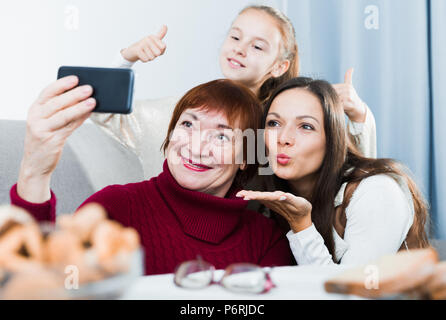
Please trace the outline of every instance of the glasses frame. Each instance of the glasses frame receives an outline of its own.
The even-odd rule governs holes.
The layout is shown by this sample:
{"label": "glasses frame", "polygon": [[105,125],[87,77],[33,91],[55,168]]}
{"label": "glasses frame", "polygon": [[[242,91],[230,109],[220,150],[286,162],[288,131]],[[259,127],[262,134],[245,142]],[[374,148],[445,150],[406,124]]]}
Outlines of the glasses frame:
{"label": "glasses frame", "polygon": [[[173,280],[176,286],[183,288],[197,290],[206,288],[212,285],[218,285],[232,292],[242,293],[263,294],[267,293],[273,288],[277,287],[275,283],[272,280],[270,274],[272,270],[272,267],[262,267],[258,265],[250,263],[235,263],[228,266],[224,269],[223,276],[217,282],[215,279],[215,273],[216,269],[214,265],[202,259],[201,256],[197,256],[197,260],[191,260],[180,263],[176,268],[174,272],[174,276]],[[234,290],[224,284],[223,281],[225,277],[231,274],[232,270],[237,267],[247,267],[259,270],[263,272],[265,279],[265,283],[262,291],[258,292],[251,292],[240,290]],[[181,284],[177,278],[179,276],[178,273],[181,267],[187,264],[191,264],[196,262],[197,266],[203,266],[196,271],[207,271],[211,272],[210,281],[202,286],[198,287],[188,287]]]}

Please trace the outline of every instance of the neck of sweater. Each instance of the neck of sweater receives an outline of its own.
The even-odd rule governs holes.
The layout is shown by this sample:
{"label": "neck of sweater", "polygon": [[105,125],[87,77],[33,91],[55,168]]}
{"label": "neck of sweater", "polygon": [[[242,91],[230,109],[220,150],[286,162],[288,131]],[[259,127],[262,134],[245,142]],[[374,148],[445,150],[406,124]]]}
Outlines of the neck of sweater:
{"label": "neck of sweater", "polygon": [[163,172],[157,177],[156,182],[163,197],[179,222],[182,229],[188,235],[201,240],[216,244],[221,243],[238,225],[241,215],[245,209],[248,202],[240,198],[235,197],[238,190],[231,188],[228,192],[225,198],[218,197],[201,192],[186,189],[179,185],[170,172],[167,161],[164,161],[163,168]]}

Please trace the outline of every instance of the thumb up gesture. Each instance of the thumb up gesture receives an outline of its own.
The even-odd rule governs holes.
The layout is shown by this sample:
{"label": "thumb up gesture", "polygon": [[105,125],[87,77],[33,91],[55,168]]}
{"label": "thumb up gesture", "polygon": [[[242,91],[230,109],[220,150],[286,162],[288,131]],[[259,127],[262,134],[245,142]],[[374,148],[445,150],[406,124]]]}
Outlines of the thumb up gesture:
{"label": "thumb up gesture", "polygon": [[125,49],[121,50],[121,55],[127,60],[131,62],[135,62],[139,60],[143,62],[147,62],[153,60],[164,53],[166,49],[166,44],[162,41],[165,36],[167,32],[167,26],[163,25],[159,31],[156,34],[147,36]]}
{"label": "thumb up gesture", "polygon": [[354,68],[349,68],[345,74],[344,83],[334,84],[333,87],[339,96],[340,100],[345,112],[351,121],[358,122],[365,122],[366,112],[367,109],[365,103],[361,100],[356,91],[354,87],[352,81]]}

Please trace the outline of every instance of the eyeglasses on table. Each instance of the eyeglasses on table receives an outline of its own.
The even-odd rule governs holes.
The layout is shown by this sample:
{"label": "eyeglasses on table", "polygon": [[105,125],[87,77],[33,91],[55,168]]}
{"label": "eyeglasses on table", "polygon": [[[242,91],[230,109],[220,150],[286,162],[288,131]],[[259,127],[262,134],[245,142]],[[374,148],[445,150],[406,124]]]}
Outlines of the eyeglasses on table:
{"label": "eyeglasses on table", "polygon": [[204,261],[199,255],[196,260],[185,261],[176,268],[174,275],[174,282],[177,286],[190,289],[200,289],[215,284],[220,285],[229,290],[234,292],[247,293],[266,293],[276,286],[273,282],[270,276],[270,272],[271,268],[263,268],[257,265],[249,263],[237,263],[229,265],[224,271],[224,273],[220,280],[216,281],[214,275],[216,268],[211,263]]}

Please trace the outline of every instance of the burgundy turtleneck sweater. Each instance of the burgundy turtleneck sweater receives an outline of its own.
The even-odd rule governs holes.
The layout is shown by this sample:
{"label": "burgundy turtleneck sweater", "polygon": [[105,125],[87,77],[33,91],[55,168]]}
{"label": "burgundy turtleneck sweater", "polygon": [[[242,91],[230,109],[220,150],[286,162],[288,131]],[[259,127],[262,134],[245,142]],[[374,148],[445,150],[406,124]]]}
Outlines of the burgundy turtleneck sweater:
{"label": "burgundy turtleneck sweater", "polygon": [[[139,233],[145,252],[145,274],[173,273],[176,266],[183,261],[197,259],[197,254],[220,270],[232,263],[248,262],[265,266],[289,265],[293,263],[290,247],[286,238],[274,221],[256,212],[247,210],[247,201],[235,197],[237,190],[230,191],[225,198],[217,197],[204,193],[185,189],[178,184],[171,174],[165,160],[162,173],[158,176],[142,182],[123,185],[111,185],[90,196],[81,206],[94,201],[105,207],[110,218],[115,220],[126,226],[134,227]],[[51,191],[51,199],[41,204],[28,203],[18,195],[15,184],[10,191],[11,203],[27,210],[39,221],[55,221],[56,196]]]}

